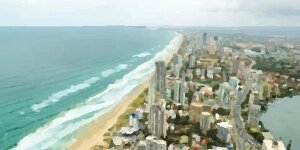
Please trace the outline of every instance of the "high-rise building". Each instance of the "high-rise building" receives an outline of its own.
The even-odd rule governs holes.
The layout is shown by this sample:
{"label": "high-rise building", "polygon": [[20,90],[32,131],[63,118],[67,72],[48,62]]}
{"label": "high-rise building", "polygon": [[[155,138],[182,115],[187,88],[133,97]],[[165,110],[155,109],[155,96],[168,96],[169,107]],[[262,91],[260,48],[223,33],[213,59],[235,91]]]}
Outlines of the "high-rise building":
{"label": "high-rise building", "polygon": [[191,54],[189,57],[189,67],[191,68],[195,67],[196,61],[196,59],[195,55]]}
{"label": "high-rise building", "polygon": [[[195,43],[196,51],[202,53],[200,52],[201,50],[201,40],[200,42],[201,37],[198,35],[194,38],[196,38],[195,41]],[[199,53],[198,52],[198,54],[199,54]]]}
{"label": "high-rise building", "polygon": [[260,112],[261,107],[258,105],[253,105],[255,104],[249,106],[248,119],[248,123],[250,127],[257,127],[259,122],[259,118]]}
{"label": "high-rise building", "polygon": [[207,69],[207,77],[211,79],[213,79],[214,73],[214,67],[212,66],[208,66]]}
{"label": "high-rise building", "polygon": [[245,68],[245,61],[240,61],[239,67],[237,73],[237,77],[241,79],[245,79],[246,77],[246,75],[245,72],[246,74],[245,70],[246,66]]}
{"label": "high-rise building", "polygon": [[177,65],[182,66],[182,62],[183,64],[182,60],[183,62],[182,56],[178,54],[174,54],[173,56],[172,63],[173,66]]}
{"label": "high-rise building", "polygon": [[155,76],[148,82],[150,82],[149,85],[148,90],[147,101],[146,112],[148,112],[149,114],[151,106],[155,104],[155,82],[156,84]]}
{"label": "high-rise building", "polygon": [[209,55],[215,55],[216,53],[217,48],[216,41],[211,39],[210,38],[209,48],[208,46],[208,51]]}
{"label": "high-rise building", "polygon": [[206,70],[207,69],[203,68],[201,70],[201,75],[200,79],[203,80],[207,79],[206,78],[205,74]]}
{"label": "high-rise building", "polygon": [[240,61],[239,57],[234,57],[233,59],[232,57],[232,61],[231,72],[233,74],[237,74],[239,67]]}
{"label": "high-rise building", "polygon": [[167,145],[166,141],[158,139],[156,138],[158,137],[152,136],[147,136],[146,139],[146,150],[165,150],[167,149]]}
{"label": "high-rise building", "polygon": [[231,142],[231,131],[233,127],[232,125],[227,122],[219,122],[221,123],[217,123],[217,125],[218,131],[217,136],[222,142],[229,143]]}
{"label": "high-rise building", "polygon": [[202,112],[200,118],[200,128],[205,135],[210,128],[210,124],[211,125],[212,120],[211,116],[212,117],[211,113],[207,112]]}
{"label": "high-rise building", "polygon": [[234,77],[230,77],[229,82],[230,87],[234,90],[237,90],[238,85],[240,81],[237,77],[233,76]]}
{"label": "high-rise building", "polygon": [[180,99],[180,103],[183,105],[187,104],[186,103],[185,92],[185,82],[186,84],[185,77],[185,71],[183,70],[181,70],[181,77],[180,92],[179,91],[180,96],[179,94]]}
{"label": "high-rise building", "polygon": [[178,103],[180,103],[180,93],[181,83],[182,85],[181,81],[176,80],[175,82],[174,91],[174,100]]}
{"label": "high-rise building", "polygon": [[156,86],[157,92],[158,90],[161,94],[165,94],[166,74],[165,62],[163,61],[157,61],[156,63],[155,61],[156,69]]}
{"label": "high-rise building", "polygon": [[222,82],[224,83],[220,84],[218,95],[218,100],[223,103],[226,104],[228,104],[229,103],[230,91],[231,88],[228,82]]}
{"label": "high-rise building", "polygon": [[172,71],[177,78],[179,78],[181,68],[183,67],[177,64],[174,66],[172,66]]}
{"label": "high-rise building", "polygon": [[207,37],[207,33],[203,33],[203,45],[207,45],[208,44]]}
{"label": "high-rise building", "polygon": [[160,138],[161,136],[165,137],[166,136],[167,126],[168,126],[166,120],[167,122],[167,118],[165,110],[161,105],[153,105],[150,110],[148,125],[149,131],[152,135],[158,137],[156,138]]}
{"label": "high-rise building", "polygon": [[139,129],[139,117],[138,113],[133,113],[129,115],[129,126],[135,129]]}
{"label": "high-rise building", "polygon": [[225,71],[222,71],[222,74],[223,82],[227,82],[227,78],[226,73]]}
{"label": "high-rise building", "polygon": [[264,87],[263,82],[263,72],[260,70],[251,70],[251,71],[249,75],[246,80],[248,88],[250,88],[252,90],[257,90],[258,94],[258,97],[261,101],[263,98],[263,90],[264,92],[263,85]]}

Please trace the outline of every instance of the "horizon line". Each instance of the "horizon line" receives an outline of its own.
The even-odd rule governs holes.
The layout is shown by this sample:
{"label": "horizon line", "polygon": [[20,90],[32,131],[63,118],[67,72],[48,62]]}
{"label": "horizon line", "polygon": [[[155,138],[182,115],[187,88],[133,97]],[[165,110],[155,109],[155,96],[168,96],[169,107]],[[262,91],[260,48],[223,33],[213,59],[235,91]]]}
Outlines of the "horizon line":
{"label": "horizon line", "polygon": [[268,27],[285,28],[300,28],[300,26],[288,26],[272,25],[268,25],[248,26],[204,26],[190,25],[192,26],[186,25],[187,26],[183,25],[148,25],[150,26],[144,25],[0,25],[0,27],[149,27],[166,28],[235,28],[260,27]]}

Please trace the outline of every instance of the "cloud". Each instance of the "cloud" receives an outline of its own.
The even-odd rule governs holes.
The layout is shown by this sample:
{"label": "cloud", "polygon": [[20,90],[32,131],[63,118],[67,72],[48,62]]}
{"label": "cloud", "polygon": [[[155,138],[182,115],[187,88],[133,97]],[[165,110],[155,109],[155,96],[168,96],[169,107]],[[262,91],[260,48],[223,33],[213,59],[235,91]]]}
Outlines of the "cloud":
{"label": "cloud", "polygon": [[0,0],[0,25],[176,25],[199,26],[240,26],[263,25],[278,25],[283,26],[300,25],[296,20],[300,18],[300,2],[297,0],[222,0]]}
{"label": "cloud", "polygon": [[300,16],[300,1],[294,0],[275,0],[277,1],[271,0],[265,0],[263,1],[256,0],[252,1],[248,1],[250,2],[242,1],[240,8],[241,8],[241,10],[251,11],[249,12],[255,13],[259,15],[266,16],[280,16],[291,17]]}

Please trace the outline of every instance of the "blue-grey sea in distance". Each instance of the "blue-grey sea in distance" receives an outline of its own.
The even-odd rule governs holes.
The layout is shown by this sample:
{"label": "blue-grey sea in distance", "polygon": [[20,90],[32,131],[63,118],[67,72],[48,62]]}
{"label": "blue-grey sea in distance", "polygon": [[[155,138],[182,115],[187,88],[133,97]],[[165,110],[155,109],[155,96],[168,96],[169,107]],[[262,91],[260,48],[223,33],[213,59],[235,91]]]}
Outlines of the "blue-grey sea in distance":
{"label": "blue-grey sea in distance", "polygon": [[286,146],[291,138],[292,142],[292,149],[295,150],[300,148],[300,126],[299,128],[300,120],[300,108],[299,110],[300,102],[300,96],[295,96],[291,98],[287,97],[279,99],[274,103],[269,106],[267,112],[263,114],[262,113],[261,119],[265,127],[270,130],[271,134],[277,139],[281,137],[285,144]]}
{"label": "blue-grey sea in distance", "polygon": [[[0,27],[0,150],[14,148],[21,139],[23,145],[36,142],[44,145],[36,145],[36,150],[42,146],[48,149],[54,149],[59,138],[60,145],[55,148],[60,148],[66,143],[70,142],[77,129],[93,119],[96,112],[99,114],[99,107],[104,111],[112,107],[114,96],[111,97],[112,101],[111,103],[104,101],[92,101],[91,97],[102,92],[111,92],[107,89],[113,86],[117,86],[116,82],[138,66],[151,59],[155,54],[163,49],[176,35],[168,30],[155,30],[142,27]],[[91,106],[73,109],[81,105]],[[68,114],[62,114],[68,110]],[[99,106],[96,110],[95,106]]]}

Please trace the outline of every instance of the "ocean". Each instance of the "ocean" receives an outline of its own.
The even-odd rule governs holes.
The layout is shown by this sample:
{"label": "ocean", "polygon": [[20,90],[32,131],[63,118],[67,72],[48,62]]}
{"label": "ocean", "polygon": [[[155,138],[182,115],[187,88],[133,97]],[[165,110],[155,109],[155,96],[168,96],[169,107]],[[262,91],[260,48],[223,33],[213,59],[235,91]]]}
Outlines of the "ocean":
{"label": "ocean", "polygon": [[171,31],[160,29],[155,30],[144,27],[0,27],[0,149],[28,149],[32,150],[39,149],[64,149],[68,144],[73,143],[75,139],[86,126],[90,122],[109,110],[127,93],[143,80],[147,74],[153,72],[154,68],[154,61],[167,54],[169,49],[178,41],[178,36]]}
{"label": "ocean", "polygon": [[291,98],[287,97],[279,99],[274,103],[269,106],[267,112],[263,114],[262,113],[261,120],[266,128],[270,130],[271,134],[277,139],[281,137],[286,147],[290,139],[291,141],[292,139],[292,149],[295,150],[300,148],[300,126],[299,128],[300,121],[299,117],[300,111],[299,107],[300,105],[300,96],[295,96]]}

